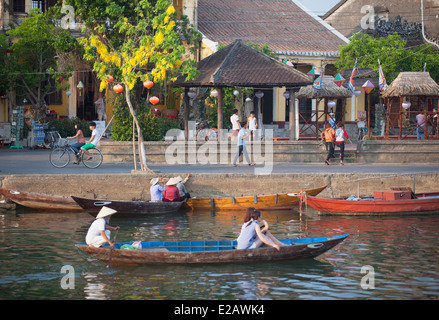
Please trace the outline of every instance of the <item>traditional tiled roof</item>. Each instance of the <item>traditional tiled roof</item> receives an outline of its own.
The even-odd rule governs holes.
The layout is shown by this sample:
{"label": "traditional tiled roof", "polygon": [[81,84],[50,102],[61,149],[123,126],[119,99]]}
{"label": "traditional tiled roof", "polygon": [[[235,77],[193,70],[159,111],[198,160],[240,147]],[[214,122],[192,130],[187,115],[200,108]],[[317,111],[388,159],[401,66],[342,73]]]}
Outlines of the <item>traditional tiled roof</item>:
{"label": "traditional tiled roof", "polygon": [[247,43],[256,43],[262,45],[266,44],[278,54],[288,55],[317,56],[338,56],[338,46],[344,44],[349,41],[318,17],[308,11],[295,0],[198,0],[198,30],[207,38],[222,45],[228,45],[238,38]]}
{"label": "traditional tiled roof", "polygon": [[275,87],[297,87],[312,84],[311,78],[303,73],[263,53],[240,40],[236,40],[235,42],[221,49],[198,63],[197,68],[200,74],[195,80],[185,81],[185,76],[180,76],[173,85],[176,87],[198,87],[202,86],[217,87],[258,87],[262,88]]}

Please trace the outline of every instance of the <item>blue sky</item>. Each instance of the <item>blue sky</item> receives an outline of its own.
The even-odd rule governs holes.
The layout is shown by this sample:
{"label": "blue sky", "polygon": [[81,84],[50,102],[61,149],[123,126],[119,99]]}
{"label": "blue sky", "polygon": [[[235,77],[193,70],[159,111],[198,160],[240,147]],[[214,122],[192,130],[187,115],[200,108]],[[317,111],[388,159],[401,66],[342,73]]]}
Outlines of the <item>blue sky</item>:
{"label": "blue sky", "polygon": [[339,2],[339,0],[298,0],[300,3],[306,7],[315,14],[319,16],[323,15]]}

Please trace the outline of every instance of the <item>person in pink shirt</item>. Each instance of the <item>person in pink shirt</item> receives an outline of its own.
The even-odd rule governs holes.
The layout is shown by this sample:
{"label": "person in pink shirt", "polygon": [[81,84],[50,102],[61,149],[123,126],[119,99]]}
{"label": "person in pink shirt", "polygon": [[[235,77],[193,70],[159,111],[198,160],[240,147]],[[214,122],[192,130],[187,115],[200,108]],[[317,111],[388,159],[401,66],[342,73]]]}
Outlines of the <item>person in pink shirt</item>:
{"label": "person in pink shirt", "polygon": [[344,157],[344,155],[345,139],[346,139],[350,141],[351,144],[352,142],[349,138],[348,134],[346,132],[343,127],[343,123],[342,122],[338,122],[337,124],[337,128],[335,132],[334,139],[335,137],[335,146],[340,148],[341,153],[340,158],[340,165],[344,165],[343,161]]}

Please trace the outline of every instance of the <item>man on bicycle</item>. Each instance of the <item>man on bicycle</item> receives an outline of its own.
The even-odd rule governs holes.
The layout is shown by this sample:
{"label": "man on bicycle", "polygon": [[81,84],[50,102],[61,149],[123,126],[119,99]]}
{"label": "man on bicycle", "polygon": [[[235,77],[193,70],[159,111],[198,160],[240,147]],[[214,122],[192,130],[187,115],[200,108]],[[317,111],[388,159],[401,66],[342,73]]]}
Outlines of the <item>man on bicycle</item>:
{"label": "man on bicycle", "polygon": [[[100,135],[98,131],[96,129],[96,123],[92,121],[92,122],[89,123],[89,127],[92,132],[91,138],[89,140],[85,145],[81,147],[81,151],[85,153],[88,157],[87,160],[91,160],[92,158],[91,154],[86,150],[96,147],[97,144],[100,139]],[[77,164],[80,162],[78,161],[79,162],[73,162]]]}

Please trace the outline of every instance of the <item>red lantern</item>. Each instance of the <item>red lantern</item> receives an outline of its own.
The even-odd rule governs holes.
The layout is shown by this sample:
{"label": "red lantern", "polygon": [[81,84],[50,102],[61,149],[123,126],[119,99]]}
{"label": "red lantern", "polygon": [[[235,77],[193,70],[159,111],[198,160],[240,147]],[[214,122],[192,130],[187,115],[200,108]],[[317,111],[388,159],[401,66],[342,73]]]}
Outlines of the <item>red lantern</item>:
{"label": "red lantern", "polygon": [[123,87],[119,84],[118,84],[114,86],[113,89],[116,93],[121,93],[123,91]]}
{"label": "red lantern", "polygon": [[159,102],[159,98],[155,96],[154,96],[149,99],[150,103],[153,103],[151,104],[155,105]]}
{"label": "red lantern", "polygon": [[150,89],[154,84],[152,81],[148,80],[143,83],[143,84],[145,88]]}
{"label": "red lantern", "polygon": [[109,83],[113,81],[114,79],[111,75],[107,75],[107,79],[104,80],[108,83]]}

